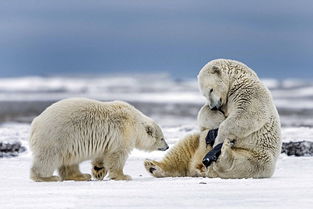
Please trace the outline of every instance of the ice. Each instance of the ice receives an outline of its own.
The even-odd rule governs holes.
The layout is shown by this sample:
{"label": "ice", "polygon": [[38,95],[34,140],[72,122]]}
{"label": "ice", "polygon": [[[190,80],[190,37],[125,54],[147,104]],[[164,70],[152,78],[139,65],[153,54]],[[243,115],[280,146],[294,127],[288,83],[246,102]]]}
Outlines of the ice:
{"label": "ice", "polygon": [[312,141],[313,143],[313,129],[308,127],[297,127],[299,128],[289,127],[291,128],[286,128],[282,129],[282,138],[283,138],[285,142],[294,141],[303,141],[301,140]]}
{"label": "ice", "polygon": [[[166,74],[160,74],[142,75],[114,75],[82,76],[29,77],[11,78],[0,78],[0,101],[46,101],[57,100],[68,97],[86,97],[104,100],[123,100],[136,102],[181,103],[190,103],[203,104],[204,100],[199,92],[196,79],[189,79],[177,80],[173,79]],[[304,108],[309,108],[313,109],[313,82],[306,80],[294,80],[290,79],[282,80],[267,78],[262,80],[265,85],[271,90],[277,107],[288,108],[299,108],[299,105]]]}

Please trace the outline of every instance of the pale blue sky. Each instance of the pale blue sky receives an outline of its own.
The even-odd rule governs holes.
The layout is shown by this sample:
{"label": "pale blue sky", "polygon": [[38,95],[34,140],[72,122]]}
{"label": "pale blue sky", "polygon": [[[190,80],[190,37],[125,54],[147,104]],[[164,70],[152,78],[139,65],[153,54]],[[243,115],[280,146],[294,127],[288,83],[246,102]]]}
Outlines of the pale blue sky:
{"label": "pale blue sky", "polygon": [[127,0],[123,1],[113,0],[103,1],[87,0],[47,0],[43,1],[27,0],[1,0],[0,5],[0,76],[50,75],[67,74],[129,73],[136,72],[166,72],[177,78],[194,77],[202,66],[208,61],[215,58],[230,58],[240,60],[252,67],[261,77],[288,78],[313,78],[313,1],[307,0],[291,1],[275,0],[253,1],[249,0],[231,1],[201,1],[171,0],[145,1]]}

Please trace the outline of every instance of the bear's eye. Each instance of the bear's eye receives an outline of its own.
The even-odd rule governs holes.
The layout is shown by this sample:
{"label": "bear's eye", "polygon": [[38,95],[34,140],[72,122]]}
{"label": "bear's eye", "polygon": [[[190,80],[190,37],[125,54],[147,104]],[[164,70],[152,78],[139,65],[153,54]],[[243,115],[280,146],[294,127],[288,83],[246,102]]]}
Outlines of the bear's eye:
{"label": "bear's eye", "polygon": [[210,89],[210,93],[214,92],[213,91],[213,89]]}

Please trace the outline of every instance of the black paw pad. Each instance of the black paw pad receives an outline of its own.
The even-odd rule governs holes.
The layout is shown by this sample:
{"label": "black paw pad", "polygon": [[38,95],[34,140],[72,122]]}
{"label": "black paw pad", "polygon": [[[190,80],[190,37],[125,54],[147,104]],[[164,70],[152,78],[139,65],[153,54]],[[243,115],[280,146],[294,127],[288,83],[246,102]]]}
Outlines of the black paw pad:
{"label": "black paw pad", "polygon": [[149,171],[152,175],[153,173],[156,169],[152,167],[150,169],[149,167]]}
{"label": "black paw pad", "polygon": [[211,165],[213,161],[214,163],[218,158],[221,153],[221,150],[223,143],[216,145],[211,151],[207,153],[205,157],[203,159],[202,163],[207,167]]}
{"label": "black paw pad", "polygon": [[93,168],[95,171],[99,171],[103,169],[104,169],[104,167],[100,167],[94,166]]}
{"label": "black paw pad", "polygon": [[206,144],[209,145],[213,146],[213,145],[215,141],[216,136],[217,138],[218,133],[218,129],[213,129],[209,131],[205,139],[206,140]]}

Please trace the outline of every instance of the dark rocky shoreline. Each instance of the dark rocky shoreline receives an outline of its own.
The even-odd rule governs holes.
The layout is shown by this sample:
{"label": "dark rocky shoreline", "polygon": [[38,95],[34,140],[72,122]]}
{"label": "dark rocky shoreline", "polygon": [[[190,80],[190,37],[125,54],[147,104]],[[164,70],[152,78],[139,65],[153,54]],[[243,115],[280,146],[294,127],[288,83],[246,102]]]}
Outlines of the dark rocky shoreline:
{"label": "dark rocky shoreline", "polygon": [[313,142],[309,141],[298,141],[296,142],[284,142],[282,145],[282,153],[284,153],[288,156],[313,156]]}
{"label": "dark rocky shoreline", "polygon": [[[38,115],[47,107],[56,101],[54,99],[50,101],[0,101],[0,122],[17,122],[30,123],[34,117]],[[149,116],[170,117],[175,118],[179,120],[183,120],[187,119],[196,120],[197,114],[200,109],[202,105],[195,103],[165,103],[143,102],[129,102],[144,113]],[[278,110],[281,120],[282,127],[313,127],[313,109],[305,109],[283,108],[278,108]]]}
{"label": "dark rocky shoreline", "polygon": [[[179,121],[187,121],[192,122],[196,120],[197,114],[201,106],[200,104],[186,103],[165,103],[143,102],[129,102],[133,105],[147,115],[157,119],[161,119],[165,116],[169,118],[174,118]],[[53,99],[49,101],[0,101],[0,123],[11,122],[31,123],[32,119],[43,111],[48,106],[55,102]],[[282,127],[313,127],[313,109],[308,109],[278,108],[281,120]],[[299,141],[295,142],[284,142],[282,145],[282,152],[289,156],[313,156],[313,142],[309,141]],[[27,149],[22,146],[20,142],[0,142],[0,157],[13,157],[18,156],[19,153],[23,152]]]}
{"label": "dark rocky shoreline", "polygon": [[[284,142],[282,145],[282,153],[286,154],[288,156],[294,156],[299,157],[303,156],[308,157],[313,156],[313,142],[309,141],[299,141],[297,142]],[[20,142],[9,143],[1,142],[0,142],[0,158],[9,157],[16,157],[21,153],[27,150],[26,149]]]}
{"label": "dark rocky shoreline", "polygon": [[24,146],[22,146],[20,142],[9,143],[1,142],[0,143],[0,158],[7,157],[16,157],[21,153],[27,150],[26,149]]}

